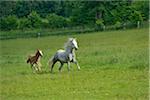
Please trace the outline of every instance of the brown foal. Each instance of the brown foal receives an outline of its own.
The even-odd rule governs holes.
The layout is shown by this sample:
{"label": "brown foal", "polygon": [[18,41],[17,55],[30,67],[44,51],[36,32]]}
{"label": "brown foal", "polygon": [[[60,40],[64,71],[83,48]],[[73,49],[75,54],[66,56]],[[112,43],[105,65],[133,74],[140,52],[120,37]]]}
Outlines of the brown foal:
{"label": "brown foal", "polygon": [[41,71],[41,66],[40,59],[43,55],[42,51],[41,50],[37,50],[36,54],[33,56],[30,55],[27,60],[27,63],[30,63],[33,73],[35,73],[35,71]]}

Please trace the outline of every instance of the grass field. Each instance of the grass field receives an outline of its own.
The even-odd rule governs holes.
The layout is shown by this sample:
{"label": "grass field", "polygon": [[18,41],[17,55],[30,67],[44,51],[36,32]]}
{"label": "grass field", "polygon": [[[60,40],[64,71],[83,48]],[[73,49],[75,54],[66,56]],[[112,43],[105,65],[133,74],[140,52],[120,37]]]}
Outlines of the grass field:
{"label": "grass field", "polygon": [[[147,100],[149,99],[148,94],[149,96],[148,89],[149,85],[148,80],[149,61],[148,57],[148,27],[143,29],[137,29],[117,31],[99,32],[85,34],[58,36],[53,36],[38,38],[19,39],[5,40],[0,40],[0,85],[0,100]],[[71,64],[71,70],[69,73],[67,70],[67,65],[64,66],[61,73],[58,70],[59,63],[55,65],[53,74],[49,73],[49,69],[47,65],[48,60],[56,51],[58,49],[62,48],[68,37],[76,37],[78,41],[79,45],[79,50],[76,52],[78,61],[81,67],[79,72],[74,64]],[[34,53],[37,48],[43,49],[44,56],[41,60],[43,67],[43,73],[37,74],[33,74],[29,65],[26,64],[26,59],[29,53]]]}

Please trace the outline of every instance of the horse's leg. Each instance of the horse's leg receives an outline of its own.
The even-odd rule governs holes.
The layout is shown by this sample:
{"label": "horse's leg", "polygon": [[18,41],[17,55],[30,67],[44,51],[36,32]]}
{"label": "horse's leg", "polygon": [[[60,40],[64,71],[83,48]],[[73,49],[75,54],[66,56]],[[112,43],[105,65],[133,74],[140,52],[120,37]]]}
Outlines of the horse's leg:
{"label": "horse's leg", "polygon": [[53,68],[55,64],[57,61],[54,61],[53,63],[52,61],[51,72],[52,73]]}
{"label": "horse's leg", "polygon": [[75,61],[74,59],[73,64],[74,62],[77,66],[78,70],[80,70],[80,67],[76,59]]}
{"label": "horse's leg", "polygon": [[60,72],[62,68],[64,64],[65,63],[60,62],[61,64],[59,68],[59,70]]}
{"label": "horse's leg", "polygon": [[68,71],[70,71],[70,62],[68,60],[67,65],[68,67]]}

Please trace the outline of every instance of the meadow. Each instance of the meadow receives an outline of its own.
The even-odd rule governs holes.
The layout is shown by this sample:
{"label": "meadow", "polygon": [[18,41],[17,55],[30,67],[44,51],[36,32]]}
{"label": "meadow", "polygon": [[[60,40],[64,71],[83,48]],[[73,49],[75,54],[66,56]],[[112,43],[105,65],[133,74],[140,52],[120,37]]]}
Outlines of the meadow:
{"label": "meadow", "polygon": [[[80,34],[51,36],[44,37],[38,38],[25,38],[5,40],[0,40],[0,99],[3,100],[148,100],[149,81],[148,73],[149,69],[148,43],[149,31],[147,27],[142,29],[136,29],[124,30],[101,32],[96,32]],[[67,66],[65,65],[60,73],[58,70],[59,63],[56,64],[54,68],[54,73],[49,73],[48,61],[58,49],[63,48],[65,42],[67,41],[68,37],[76,37],[79,45],[79,50],[76,51],[77,58],[81,68],[79,72],[74,64],[71,64],[71,70],[69,73],[67,70]],[[26,59],[29,54],[34,54],[37,48],[42,50],[44,54],[43,58],[41,60],[43,73],[33,74],[30,65],[26,64]]]}

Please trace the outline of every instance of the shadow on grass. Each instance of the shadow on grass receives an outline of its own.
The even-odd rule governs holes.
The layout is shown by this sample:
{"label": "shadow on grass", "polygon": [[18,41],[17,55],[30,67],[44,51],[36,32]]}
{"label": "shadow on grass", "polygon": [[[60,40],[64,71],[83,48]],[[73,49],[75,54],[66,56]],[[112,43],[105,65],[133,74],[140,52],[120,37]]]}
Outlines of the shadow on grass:
{"label": "shadow on grass", "polygon": [[[32,75],[36,74],[40,75],[49,74],[56,74],[57,72],[44,71],[40,72],[34,72],[36,73],[30,72],[21,72],[18,74],[23,75],[28,75],[32,74]],[[60,71],[60,73],[61,73],[61,72]]]}

